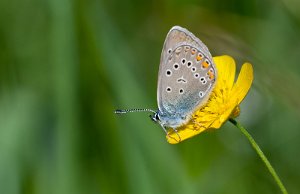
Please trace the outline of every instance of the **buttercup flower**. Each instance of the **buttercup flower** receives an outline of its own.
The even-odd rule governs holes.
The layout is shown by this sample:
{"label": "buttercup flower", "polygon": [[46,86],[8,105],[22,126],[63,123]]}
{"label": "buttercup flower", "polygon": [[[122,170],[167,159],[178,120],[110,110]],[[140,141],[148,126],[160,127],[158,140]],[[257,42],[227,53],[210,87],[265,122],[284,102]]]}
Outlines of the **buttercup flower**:
{"label": "buttercup flower", "polygon": [[192,137],[208,129],[217,129],[221,127],[228,119],[237,117],[240,112],[239,104],[240,104],[247,94],[251,86],[253,79],[253,69],[251,63],[245,63],[242,67],[239,75],[236,82],[234,84],[236,66],[233,58],[225,55],[225,56],[214,57],[213,59],[216,65],[218,75],[216,84],[208,100],[205,105],[204,105],[191,116],[191,120],[186,124],[178,128],[177,129],[177,133],[172,129],[168,129],[167,139],[169,143],[174,144],[178,143],[184,140]]}

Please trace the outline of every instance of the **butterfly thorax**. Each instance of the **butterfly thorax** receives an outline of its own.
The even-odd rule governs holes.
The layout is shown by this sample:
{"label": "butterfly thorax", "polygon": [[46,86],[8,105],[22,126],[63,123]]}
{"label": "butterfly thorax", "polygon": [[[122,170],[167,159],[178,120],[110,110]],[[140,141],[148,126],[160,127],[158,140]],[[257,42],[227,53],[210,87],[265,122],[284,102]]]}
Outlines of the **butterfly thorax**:
{"label": "butterfly thorax", "polygon": [[187,116],[183,116],[177,113],[178,114],[174,113],[171,114],[166,112],[167,113],[161,112],[159,109],[156,113],[151,116],[151,119],[155,122],[159,123],[162,127],[167,128],[177,128],[181,126],[182,125],[186,124],[189,120],[190,118]]}

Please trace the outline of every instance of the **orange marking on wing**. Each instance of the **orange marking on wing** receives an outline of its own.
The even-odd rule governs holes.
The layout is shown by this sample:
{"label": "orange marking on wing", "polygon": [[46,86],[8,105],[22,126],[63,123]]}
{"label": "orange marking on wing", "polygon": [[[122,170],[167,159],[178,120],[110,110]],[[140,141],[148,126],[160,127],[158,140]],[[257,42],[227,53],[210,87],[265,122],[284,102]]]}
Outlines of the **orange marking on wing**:
{"label": "orange marking on wing", "polygon": [[203,58],[198,55],[196,58],[197,61],[199,61]]}
{"label": "orange marking on wing", "polygon": [[210,71],[207,72],[209,73],[207,73],[209,77],[210,80],[214,79],[214,73]]}
{"label": "orange marking on wing", "polygon": [[205,61],[202,62],[202,67],[204,68],[208,68],[209,64]]}

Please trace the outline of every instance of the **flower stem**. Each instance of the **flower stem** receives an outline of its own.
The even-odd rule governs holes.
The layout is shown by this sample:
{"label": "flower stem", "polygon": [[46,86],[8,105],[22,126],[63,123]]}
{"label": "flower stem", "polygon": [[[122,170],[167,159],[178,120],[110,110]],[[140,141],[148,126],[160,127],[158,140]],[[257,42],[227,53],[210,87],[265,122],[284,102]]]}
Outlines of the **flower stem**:
{"label": "flower stem", "polygon": [[260,157],[266,166],[276,182],[283,194],[288,194],[288,193],[286,189],[280,179],[276,172],[258,145],[253,138],[245,128],[241,126],[241,124],[234,119],[233,120],[232,118],[228,120],[234,125],[241,130],[241,131],[248,139],[254,149]]}

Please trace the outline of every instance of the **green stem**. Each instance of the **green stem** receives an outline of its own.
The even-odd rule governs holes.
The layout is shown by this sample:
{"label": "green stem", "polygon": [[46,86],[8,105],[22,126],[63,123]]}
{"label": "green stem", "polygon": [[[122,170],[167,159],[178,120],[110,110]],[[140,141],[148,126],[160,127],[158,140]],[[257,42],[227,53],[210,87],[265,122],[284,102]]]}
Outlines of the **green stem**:
{"label": "green stem", "polygon": [[240,129],[243,134],[247,137],[250,142],[252,146],[260,157],[266,166],[273,177],[277,184],[280,188],[283,194],[288,194],[287,190],[286,189],[280,179],[276,172],[258,145],[253,138],[244,127],[242,127],[240,123],[235,120],[231,118],[229,121],[238,128]]}

